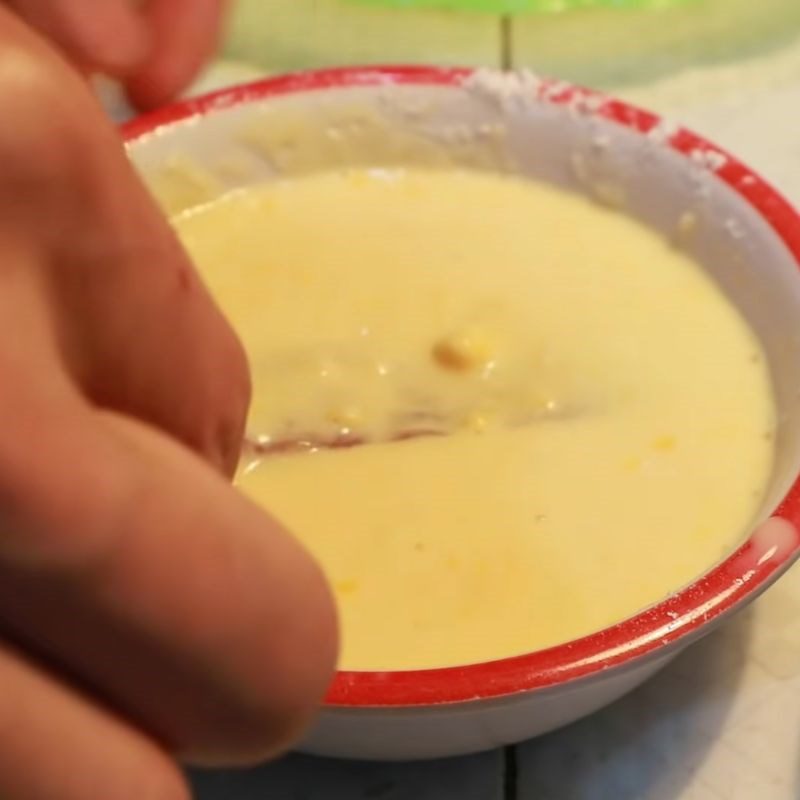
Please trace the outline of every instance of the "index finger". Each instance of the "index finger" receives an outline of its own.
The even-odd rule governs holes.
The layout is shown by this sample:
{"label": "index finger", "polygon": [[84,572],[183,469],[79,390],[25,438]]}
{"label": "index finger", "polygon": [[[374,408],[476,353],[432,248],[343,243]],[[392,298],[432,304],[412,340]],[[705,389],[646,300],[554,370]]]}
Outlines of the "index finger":
{"label": "index finger", "polygon": [[[231,474],[239,456],[250,392],[247,358],[232,328],[215,305],[167,221],[133,170],[115,129],[103,115],[85,84],[38,38],[0,5],[0,97],[4,114],[15,124],[0,127],[0,235],[5,256],[0,267],[0,279],[8,281],[13,273],[33,284],[27,306],[47,301],[50,333],[58,340],[61,358],[73,378],[93,404],[117,410],[159,426]],[[3,288],[4,324],[10,328],[10,317],[22,308]]]}

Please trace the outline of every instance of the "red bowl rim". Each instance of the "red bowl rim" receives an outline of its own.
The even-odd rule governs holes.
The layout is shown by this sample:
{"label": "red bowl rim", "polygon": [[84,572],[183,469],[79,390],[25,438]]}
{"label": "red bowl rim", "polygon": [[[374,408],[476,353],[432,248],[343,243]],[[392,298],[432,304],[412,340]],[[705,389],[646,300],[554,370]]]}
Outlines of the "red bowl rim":
{"label": "red bowl rim", "polygon": [[[352,708],[413,707],[483,701],[557,686],[598,676],[611,668],[630,667],[691,641],[743,604],[757,596],[793,564],[800,553],[800,534],[795,535],[792,547],[779,549],[771,558],[760,558],[753,536],[725,560],[690,585],[657,604],[613,626],[580,639],[524,655],[479,664],[437,669],[398,671],[341,671],[336,674],[325,700],[328,707]],[[177,103],[135,119],[122,126],[123,139],[129,145],[161,128],[235,106],[287,94],[328,89],[394,84],[460,86],[475,71],[465,68],[399,66],[395,67],[348,67],[296,73],[267,78]],[[800,215],[771,185],[727,152],[682,127],[666,135],[664,145],[687,158],[697,158],[697,153],[710,154],[706,162],[716,164],[715,175],[748,203],[768,223],[790,251],[800,269]],[[536,92],[541,102],[575,107],[645,135],[660,127],[662,120],[657,115],[597,92],[559,82],[543,81]],[[800,483],[797,479],[774,515],[790,523],[795,533],[800,527]]]}

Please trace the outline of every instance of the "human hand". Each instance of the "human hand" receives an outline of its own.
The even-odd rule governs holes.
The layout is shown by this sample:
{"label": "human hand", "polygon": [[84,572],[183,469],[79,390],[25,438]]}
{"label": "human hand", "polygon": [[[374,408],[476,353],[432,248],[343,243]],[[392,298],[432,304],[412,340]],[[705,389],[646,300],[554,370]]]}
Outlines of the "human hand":
{"label": "human hand", "polygon": [[115,133],[79,76],[12,14],[0,9],[0,97],[5,123],[0,130],[0,524],[0,797],[22,800],[179,800],[186,791],[173,757],[205,764],[238,763],[269,756],[292,741],[312,714],[330,678],[336,650],[333,605],[320,571],[278,524],[234,491],[227,481],[239,452],[249,391],[246,362],[238,342],[208,296],[172,232],[134,174]]}
{"label": "human hand", "polygon": [[23,19],[54,42],[73,63],[88,72],[99,72],[122,81],[132,102],[141,109],[161,105],[187,87],[216,49],[227,0],[5,0]]}

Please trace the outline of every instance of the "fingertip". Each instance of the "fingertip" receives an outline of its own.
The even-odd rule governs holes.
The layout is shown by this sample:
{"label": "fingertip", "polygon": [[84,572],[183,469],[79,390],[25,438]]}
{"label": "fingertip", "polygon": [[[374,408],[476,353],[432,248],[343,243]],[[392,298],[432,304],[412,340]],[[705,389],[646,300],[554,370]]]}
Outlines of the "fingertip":
{"label": "fingertip", "polygon": [[263,644],[250,647],[251,654],[261,652],[265,657],[259,667],[258,658],[251,665],[240,665],[239,670],[245,702],[236,708],[234,720],[215,729],[210,727],[200,736],[193,736],[178,753],[184,762],[201,767],[232,768],[249,766],[275,759],[295,747],[313,725],[324,705],[325,697],[335,676],[339,650],[339,624],[333,594],[321,570],[302,549],[298,547],[298,562],[294,567],[294,582],[302,588],[302,595],[294,610],[286,615],[286,630],[277,633],[273,642],[269,632],[265,631]]}
{"label": "fingertip", "polygon": [[142,112],[151,111],[165,105],[175,98],[185,87],[184,81],[176,80],[169,75],[165,76],[154,72],[150,67],[144,72],[140,73],[125,82],[124,87],[128,102],[134,108]]}
{"label": "fingertip", "polygon": [[190,59],[182,59],[178,53],[167,53],[156,56],[131,77],[124,80],[124,87],[129,103],[135,108],[143,112],[154,110],[165,105],[179,97],[199,74],[206,60],[205,56]]}
{"label": "fingertip", "polygon": [[143,68],[126,82],[126,89],[131,103],[142,110],[152,109],[172,100],[189,86],[215,52],[220,36],[226,3],[222,0],[152,0],[147,9],[145,18],[150,27],[154,42],[150,58]]}
{"label": "fingertip", "polygon": [[123,29],[108,37],[100,36],[95,39],[86,41],[84,47],[89,65],[108,76],[116,78],[124,78],[133,73],[147,60],[152,50],[153,43],[146,26],[139,20],[131,15],[129,24]]}

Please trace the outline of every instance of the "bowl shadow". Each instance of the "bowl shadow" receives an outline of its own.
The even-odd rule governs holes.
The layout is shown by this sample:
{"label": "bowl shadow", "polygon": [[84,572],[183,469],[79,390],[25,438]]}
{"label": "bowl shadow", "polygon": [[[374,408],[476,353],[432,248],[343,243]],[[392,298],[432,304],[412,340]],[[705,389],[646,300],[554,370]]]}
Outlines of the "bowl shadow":
{"label": "bowl shadow", "polygon": [[298,755],[291,755],[274,763],[247,770],[233,771],[195,771],[190,775],[195,800],[449,800],[503,800],[503,751],[498,750],[473,756],[418,762],[369,762],[349,761]]}
{"label": "bowl shadow", "polygon": [[564,729],[515,747],[467,757],[421,762],[357,762],[293,755],[274,763],[247,770],[193,771],[190,776],[197,800],[450,800],[499,800],[511,798],[530,800],[678,800],[727,720],[747,658],[754,619],[752,607],[686,651],[656,677],[615,704]]}
{"label": "bowl shadow", "polygon": [[[729,718],[747,660],[755,617],[752,605],[719,629],[691,647],[654,678],[613,705],[566,728],[517,747],[517,798],[543,800],[674,800],[682,798]],[[717,796],[709,790],[708,797]]]}

